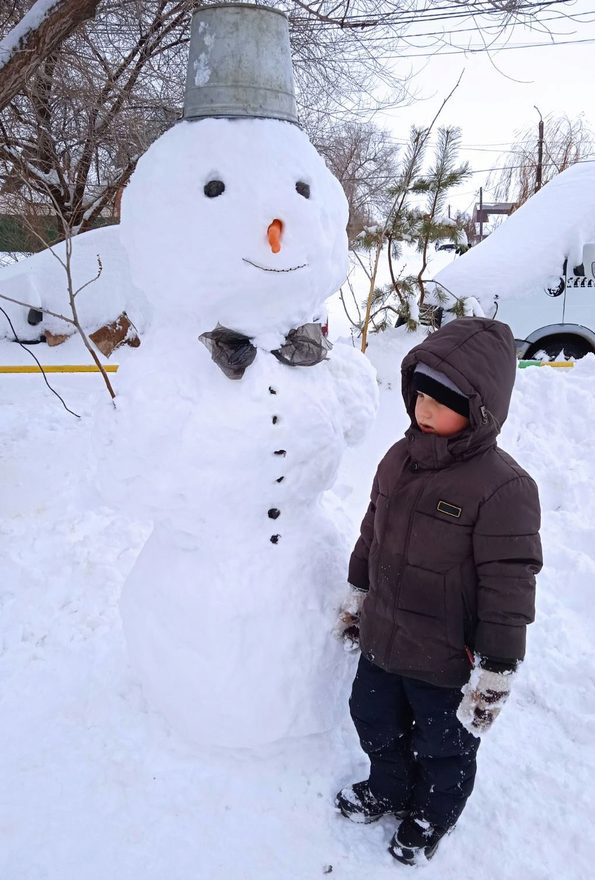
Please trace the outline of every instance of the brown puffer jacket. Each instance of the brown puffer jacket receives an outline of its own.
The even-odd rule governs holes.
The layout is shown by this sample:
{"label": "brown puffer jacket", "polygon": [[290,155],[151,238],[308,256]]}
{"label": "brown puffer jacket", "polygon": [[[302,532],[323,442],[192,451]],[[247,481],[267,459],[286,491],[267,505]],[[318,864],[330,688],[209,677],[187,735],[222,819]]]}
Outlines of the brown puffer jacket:
{"label": "brown puffer jacket", "polygon": [[[405,357],[402,366],[402,393],[413,424],[381,461],[374,480],[371,499],[349,566],[349,582],[359,589],[368,590],[361,615],[360,636],[362,652],[382,669],[443,686],[458,687],[468,680],[470,667],[466,647],[486,657],[513,663],[525,654],[526,625],[534,619],[535,574],[541,569],[540,510],[537,488],[530,476],[506,453],[496,446],[496,437],[507,415],[517,366],[513,336],[507,324],[483,318],[461,318],[432,334]],[[420,432],[414,421],[415,394],[412,389],[413,370],[419,361],[444,373],[469,397],[471,427],[450,439]]]}

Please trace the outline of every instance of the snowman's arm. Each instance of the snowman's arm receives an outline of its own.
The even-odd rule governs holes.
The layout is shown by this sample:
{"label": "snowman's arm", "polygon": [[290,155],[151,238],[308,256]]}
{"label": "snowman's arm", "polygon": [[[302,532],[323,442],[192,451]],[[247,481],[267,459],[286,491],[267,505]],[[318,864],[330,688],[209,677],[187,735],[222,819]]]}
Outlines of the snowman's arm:
{"label": "snowman's arm", "polygon": [[354,445],[361,441],[373,422],[377,412],[379,396],[376,373],[366,356],[357,350],[349,343],[336,343],[328,357],[329,368],[333,379],[334,388],[340,404],[343,418],[343,434],[347,445]]}

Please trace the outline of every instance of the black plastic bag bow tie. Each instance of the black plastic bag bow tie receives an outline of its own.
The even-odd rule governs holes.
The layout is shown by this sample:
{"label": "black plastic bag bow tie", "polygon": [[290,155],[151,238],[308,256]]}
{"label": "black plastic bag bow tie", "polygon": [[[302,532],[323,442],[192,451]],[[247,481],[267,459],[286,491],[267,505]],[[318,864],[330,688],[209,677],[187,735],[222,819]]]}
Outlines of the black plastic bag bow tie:
{"label": "black plastic bag bow tie", "polygon": [[[216,329],[201,334],[198,338],[207,348],[211,354],[212,359],[229,379],[240,379],[255,359],[257,350],[250,337],[217,324]],[[289,366],[313,366],[325,359],[332,345],[323,334],[321,325],[317,323],[308,323],[290,331],[281,347],[271,352],[280,362]]]}

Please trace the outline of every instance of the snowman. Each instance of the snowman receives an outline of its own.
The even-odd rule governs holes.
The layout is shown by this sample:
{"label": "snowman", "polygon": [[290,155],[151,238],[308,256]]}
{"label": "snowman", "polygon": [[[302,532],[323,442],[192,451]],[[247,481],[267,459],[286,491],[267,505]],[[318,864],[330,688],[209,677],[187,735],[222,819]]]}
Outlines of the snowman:
{"label": "snowman", "polygon": [[[124,586],[120,609],[131,663],[150,705],[161,712],[176,732],[193,744],[249,747],[330,730],[344,710],[345,684],[352,666],[331,630],[344,585],[348,550],[324,493],[334,482],[344,448],[359,441],[373,419],[377,403],[376,379],[366,359],[349,344],[329,345],[319,325],[325,301],[344,280],[347,266],[347,205],[342,189],[296,122],[286,17],[267,7],[219,6],[195,12],[184,119],[159,139],[141,159],[124,196],[121,232],[135,281],[151,303],[152,318],[140,349],[128,356],[120,371],[118,410],[108,450],[121,501],[150,516],[154,527]],[[239,73],[250,81],[244,92],[236,84]]]}

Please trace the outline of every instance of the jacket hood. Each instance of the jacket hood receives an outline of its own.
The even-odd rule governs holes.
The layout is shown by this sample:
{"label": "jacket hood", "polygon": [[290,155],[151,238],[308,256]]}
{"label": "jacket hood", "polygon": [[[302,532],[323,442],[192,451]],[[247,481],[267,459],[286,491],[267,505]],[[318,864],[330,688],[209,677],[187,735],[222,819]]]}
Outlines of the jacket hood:
{"label": "jacket hood", "polygon": [[508,413],[517,368],[516,349],[513,335],[509,326],[501,322],[486,318],[469,317],[454,320],[429,336],[407,354],[402,363],[402,395],[414,429],[415,395],[412,384],[413,373],[417,364],[422,363],[444,373],[469,399],[470,427],[455,438],[438,438],[456,455],[457,440],[465,438],[466,457],[494,444]]}

